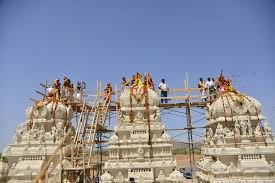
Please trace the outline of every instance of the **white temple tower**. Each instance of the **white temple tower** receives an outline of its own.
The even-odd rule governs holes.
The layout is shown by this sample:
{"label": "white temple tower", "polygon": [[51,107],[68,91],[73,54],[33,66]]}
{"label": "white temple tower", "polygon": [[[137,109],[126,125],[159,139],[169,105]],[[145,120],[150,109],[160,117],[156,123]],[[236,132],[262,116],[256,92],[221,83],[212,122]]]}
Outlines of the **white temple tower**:
{"label": "white temple tower", "polygon": [[120,98],[120,112],[113,136],[109,140],[110,144],[108,148],[109,152],[109,160],[105,162],[104,168],[105,172],[101,177],[102,183],[107,183],[116,182],[120,183],[127,182],[159,182],[163,183],[170,182],[183,182],[183,176],[179,171],[175,170],[176,162],[172,155],[172,145],[170,137],[165,131],[164,125],[161,121],[160,110],[158,107],[160,100],[156,92],[150,89],[146,92],[144,88],[135,88],[133,89],[126,89],[122,94]]}
{"label": "white temple tower", "polygon": [[196,175],[199,183],[240,183],[244,182],[263,183],[275,183],[275,144],[271,132],[271,127],[261,114],[261,103],[254,98],[247,96],[235,91],[236,92],[223,92],[212,104],[207,107],[206,116],[208,120],[206,126],[207,128],[204,141],[204,145],[202,149],[202,157],[198,164],[198,171]]}
{"label": "white temple tower", "polygon": [[[38,173],[51,155],[52,155],[63,138],[64,134],[69,127],[71,127],[71,120],[73,116],[73,110],[69,107],[60,102],[49,100],[43,100],[26,110],[26,122],[19,124],[14,136],[14,142],[5,148],[2,155],[3,159],[0,162],[0,183],[4,182],[12,183],[16,182],[33,183]],[[47,175],[48,182],[56,182],[58,179],[60,167],[57,160],[50,165]],[[65,143],[69,143],[67,140]]]}

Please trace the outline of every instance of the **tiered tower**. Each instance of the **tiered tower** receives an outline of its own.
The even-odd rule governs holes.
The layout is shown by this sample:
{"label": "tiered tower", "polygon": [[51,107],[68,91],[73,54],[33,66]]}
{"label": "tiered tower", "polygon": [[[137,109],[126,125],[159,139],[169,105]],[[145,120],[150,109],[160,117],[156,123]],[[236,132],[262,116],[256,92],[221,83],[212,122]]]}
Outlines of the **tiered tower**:
{"label": "tiered tower", "polygon": [[105,162],[105,172],[101,177],[102,183],[107,183],[116,182],[120,183],[129,182],[160,182],[164,183],[169,182],[183,182],[183,176],[179,171],[175,170],[176,162],[172,155],[172,145],[170,137],[166,132],[163,124],[161,120],[159,105],[160,99],[155,91],[144,87],[136,87],[129,89],[125,89],[120,98],[120,109],[117,123],[114,129],[114,133],[109,141],[110,144],[108,148],[109,152],[109,160]]}
{"label": "tiered tower", "polygon": [[206,116],[208,120],[206,125],[207,129],[205,134],[204,143],[202,150],[202,157],[198,164],[198,170],[197,174],[198,182],[205,183],[240,183],[244,182],[271,183],[275,183],[275,144],[271,132],[271,127],[261,114],[261,103],[256,99],[233,90],[234,91],[224,91],[212,104],[207,107]]}
{"label": "tiered tower", "polygon": [[[60,102],[52,100],[42,100],[26,110],[26,122],[19,124],[14,137],[14,142],[5,148],[2,155],[3,158],[0,164],[0,182],[10,182],[8,183],[19,182],[31,183],[34,181],[37,174],[57,148],[58,144],[62,141],[66,132],[71,126],[71,120],[73,116],[73,110],[69,107]],[[47,178],[48,182],[55,182],[55,180],[59,175],[58,171],[61,167],[58,163],[58,158],[50,166],[47,173]],[[69,139],[64,143],[69,143],[70,139]]]}

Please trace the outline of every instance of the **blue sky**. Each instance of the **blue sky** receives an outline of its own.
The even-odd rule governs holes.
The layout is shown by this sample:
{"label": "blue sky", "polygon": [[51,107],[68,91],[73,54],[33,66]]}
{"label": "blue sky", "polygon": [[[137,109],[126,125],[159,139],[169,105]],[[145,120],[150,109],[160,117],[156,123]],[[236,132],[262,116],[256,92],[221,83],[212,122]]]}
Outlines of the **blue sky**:
{"label": "blue sky", "polygon": [[[25,120],[25,108],[32,104],[28,97],[38,98],[34,91],[39,89],[39,82],[55,79],[57,77],[69,76],[73,82],[80,80],[86,81],[89,88],[93,89],[97,79],[104,82],[119,83],[122,75],[130,76],[136,71],[152,73],[156,84],[164,77],[171,88],[183,86],[185,72],[188,72],[191,86],[195,86],[199,77],[217,76],[222,68],[236,88],[260,100],[263,105],[263,113],[275,128],[275,94],[274,54],[275,34],[275,1],[267,0],[234,0],[226,1],[200,0],[189,1],[179,0],[169,1],[165,0],[113,1],[76,1],[68,0],[64,1],[18,0],[0,0],[0,79],[1,83],[0,108],[1,123],[0,134],[0,150],[12,140],[12,136],[17,125]],[[169,127],[179,127],[177,119],[166,117],[165,124]]]}

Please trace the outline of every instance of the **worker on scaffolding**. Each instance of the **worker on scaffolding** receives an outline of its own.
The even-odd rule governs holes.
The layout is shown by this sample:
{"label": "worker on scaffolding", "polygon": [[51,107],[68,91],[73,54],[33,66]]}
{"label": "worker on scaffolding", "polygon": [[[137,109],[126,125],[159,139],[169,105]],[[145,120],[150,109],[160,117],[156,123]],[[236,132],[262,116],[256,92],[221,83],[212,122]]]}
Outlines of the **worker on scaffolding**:
{"label": "worker on scaffolding", "polygon": [[84,82],[79,81],[77,82],[76,91],[76,99],[81,100],[82,100],[82,97],[85,92],[86,87],[86,83]]}
{"label": "worker on scaffolding", "polygon": [[112,87],[110,83],[107,83],[107,84],[104,90],[104,99],[106,102],[106,103],[110,102],[111,99]]}
{"label": "worker on scaffolding", "polygon": [[75,91],[74,86],[74,84],[69,80],[71,79],[68,79],[70,84],[68,87],[68,93],[69,97],[68,95],[69,102],[73,102],[73,96]]}
{"label": "worker on scaffolding", "polygon": [[130,88],[131,93],[138,93],[142,91],[143,86],[142,79],[141,81],[142,76],[141,74],[137,72],[134,76],[133,74],[131,89]]}
{"label": "worker on scaffolding", "polygon": [[154,90],[154,86],[152,78],[150,74],[146,74],[144,78],[144,84],[149,88],[153,90]]}
{"label": "worker on scaffolding", "polygon": [[209,76],[205,84],[205,89],[207,93],[209,96],[209,100],[212,100],[215,90],[215,84],[211,79]]}
{"label": "worker on scaffolding", "polygon": [[141,74],[137,72],[133,77],[133,83],[132,87],[135,87],[142,88],[143,84],[141,79],[142,77],[142,75]]}
{"label": "worker on scaffolding", "polygon": [[122,77],[121,86],[122,86],[122,90],[123,92],[126,88],[127,90],[129,86],[129,82],[127,82],[126,77]]}
{"label": "worker on scaffolding", "polygon": [[205,81],[204,83],[203,78],[200,78],[198,83],[198,87],[200,91],[202,97],[201,97],[203,101],[206,101],[205,90]]}
{"label": "worker on scaffolding", "polygon": [[61,98],[60,97],[60,90],[61,84],[59,80],[60,79],[56,79],[54,82],[53,86],[54,90],[54,97],[57,99]]}
{"label": "worker on scaffolding", "polygon": [[70,81],[71,80],[66,77],[63,78],[63,83],[61,89],[61,96],[65,98],[66,99],[68,99],[69,95],[69,93]]}
{"label": "worker on scaffolding", "polygon": [[54,89],[51,83],[50,83],[48,87],[46,88],[47,92],[47,97],[53,97],[54,95]]}
{"label": "worker on scaffolding", "polygon": [[133,75],[131,80],[130,83],[131,87],[134,86],[135,82],[135,75]]}
{"label": "worker on scaffolding", "polygon": [[161,102],[162,103],[168,103],[168,99],[167,98],[169,89],[167,84],[165,83],[165,79],[162,79],[160,85],[159,83],[159,87],[158,87],[161,91],[161,99],[162,97]]}

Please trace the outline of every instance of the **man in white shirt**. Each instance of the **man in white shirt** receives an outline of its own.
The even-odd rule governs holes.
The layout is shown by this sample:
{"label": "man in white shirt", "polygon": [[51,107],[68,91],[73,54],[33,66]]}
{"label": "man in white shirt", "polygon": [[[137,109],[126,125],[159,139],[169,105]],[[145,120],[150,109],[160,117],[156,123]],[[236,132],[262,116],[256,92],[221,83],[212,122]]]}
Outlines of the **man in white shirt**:
{"label": "man in white shirt", "polygon": [[[160,85],[159,83],[159,87],[158,87],[161,91],[161,97],[165,97],[167,97],[167,95],[169,90],[168,86],[165,82],[165,79],[162,79]],[[168,103],[168,99],[164,99],[162,98],[161,101],[161,103]]]}
{"label": "man in white shirt", "polygon": [[48,94],[48,96],[52,96],[54,93],[54,87],[53,89],[52,84],[49,84],[49,85],[46,90],[47,90]]}
{"label": "man in white shirt", "polygon": [[[206,92],[210,95],[212,95],[214,92],[215,87],[215,83],[212,81],[210,77],[209,77],[206,82],[205,85]],[[211,99],[213,97],[210,96],[209,98]]]}

